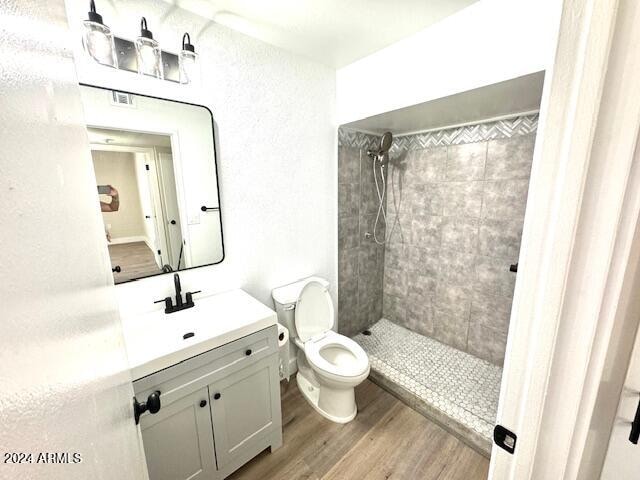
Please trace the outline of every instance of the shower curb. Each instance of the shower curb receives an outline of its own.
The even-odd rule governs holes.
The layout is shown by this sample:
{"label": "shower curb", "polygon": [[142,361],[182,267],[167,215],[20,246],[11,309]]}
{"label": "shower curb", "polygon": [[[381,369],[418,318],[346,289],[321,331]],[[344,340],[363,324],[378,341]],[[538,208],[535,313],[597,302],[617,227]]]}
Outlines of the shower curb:
{"label": "shower curb", "polygon": [[370,372],[369,379],[414,410],[435,423],[486,458],[490,458],[492,446],[492,442],[472,429],[450,417],[402,386],[392,381],[373,367]]}

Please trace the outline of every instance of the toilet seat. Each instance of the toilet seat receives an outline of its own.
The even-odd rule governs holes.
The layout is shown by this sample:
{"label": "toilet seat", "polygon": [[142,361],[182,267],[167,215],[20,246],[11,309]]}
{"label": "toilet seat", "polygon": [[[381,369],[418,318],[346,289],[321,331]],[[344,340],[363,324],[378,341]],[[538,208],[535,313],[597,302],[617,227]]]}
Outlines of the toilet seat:
{"label": "toilet seat", "polygon": [[305,342],[304,349],[306,357],[311,366],[324,374],[333,376],[338,378],[351,378],[360,376],[368,373],[369,367],[369,360],[365,351],[354,341],[349,338],[331,331],[325,333],[322,337]]}
{"label": "toilet seat", "polygon": [[294,319],[297,335],[304,344],[312,338],[316,338],[328,331],[330,331],[334,323],[334,312],[333,303],[327,287],[318,281],[312,280],[307,283],[302,289],[297,300],[295,310]]}
{"label": "toilet seat", "polygon": [[328,291],[327,286],[315,280],[311,280],[301,290],[295,309],[295,324],[298,335],[297,342],[304,350],[307,360],[314,370],[337,381],[352,379],[368,373],[369,369],[369,361],[366,352],[354,341],[331,330],[334,323],[334,312],[332,299]]}

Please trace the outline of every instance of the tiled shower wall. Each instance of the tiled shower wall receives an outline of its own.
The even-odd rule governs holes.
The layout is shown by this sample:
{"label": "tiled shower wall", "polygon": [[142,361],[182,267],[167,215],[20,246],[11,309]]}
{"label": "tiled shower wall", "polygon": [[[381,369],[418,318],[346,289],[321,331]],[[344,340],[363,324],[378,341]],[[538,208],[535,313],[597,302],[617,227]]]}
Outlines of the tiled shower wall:
{"label": "tiled shower wall", "polygon": [[[536,115],[508,120],[397,138],[392,149],[390,177],[395,183],[395,194],[390,187],[387,209],[392,238],[385,251],[383,316],[400,325],[499,365],[503,363],[515,277],[509,269],[518,259],[537,121]],[[392,228],[396,218],[394,204],[398,206],[397,224]]]}
{"label": "tiled shower wall", "polygon": [[[350,336],[365,329],[380,319],[382,315],[384,252],[384,246],[376,244],[373,239],[364,237],[367,232],[372,233],[378,205],[372,169],[372,161],[366,154],[367,149],[377,146],[379,142],[379,137],[340,129],[339,136],[338,174],[339,178],[339,268],[338,272],[339,284],[339,333]],[[378,226],[378,238],[384,238],[384,222]]]}

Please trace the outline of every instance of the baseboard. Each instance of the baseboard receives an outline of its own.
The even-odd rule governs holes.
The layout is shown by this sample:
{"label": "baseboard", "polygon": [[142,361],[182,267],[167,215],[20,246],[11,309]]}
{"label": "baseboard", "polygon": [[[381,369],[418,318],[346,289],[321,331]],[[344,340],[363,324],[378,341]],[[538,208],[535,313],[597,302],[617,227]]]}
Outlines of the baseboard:
{"label": "baseboard", "polygon": [[129,237],[124,237],[112,238],[110,242],[109,243],[113,245],[131,243],[142,242],[147,243],[147,240],[145,236],[131,236]]}

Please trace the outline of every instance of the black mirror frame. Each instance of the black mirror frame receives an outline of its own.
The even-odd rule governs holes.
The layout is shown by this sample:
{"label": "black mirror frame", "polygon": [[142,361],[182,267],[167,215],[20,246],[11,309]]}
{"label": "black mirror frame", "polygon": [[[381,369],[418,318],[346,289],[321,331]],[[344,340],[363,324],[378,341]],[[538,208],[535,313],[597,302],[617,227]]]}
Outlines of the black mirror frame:
{"label": "black mirror frame", "polygon": [[205,109],[209,114],[211,122],[212,136],[212,143],[214,155],[214,171],[216,183],[218,205],[220,220],[220,238],[222,250],[222,258],[217,262],[180,269],[175,272],[160,272],[142,277],[126,280],[115,284],[119,285],[171,273],[181,272],[198,268],[221,264],[225,259],[225,251],[223,223],[222,208],[220,196],[220,185],[217,164],[217,155],[214,116],[210,108],[204,105],[195,104],[178,100],[154,96],[96,85],[79,82],[79,86],[101,89],[109,92],[114,91],[125,93],[134,96],[144,97],[159,100],[197,107]]}

